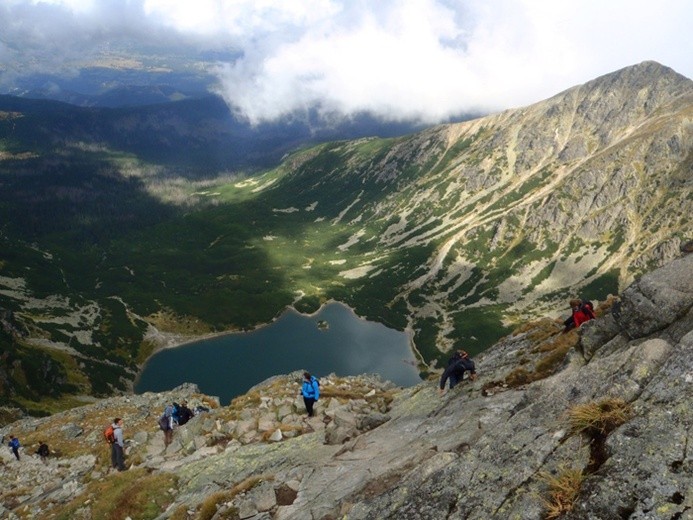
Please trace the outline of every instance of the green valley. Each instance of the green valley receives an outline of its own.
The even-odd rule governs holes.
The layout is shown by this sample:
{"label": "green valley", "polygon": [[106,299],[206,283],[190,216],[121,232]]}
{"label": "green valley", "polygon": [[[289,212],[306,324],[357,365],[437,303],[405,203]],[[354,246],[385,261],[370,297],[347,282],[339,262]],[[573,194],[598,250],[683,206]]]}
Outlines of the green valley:
{"label": "green valley", "polygon": [[[73,395],[103,395],[128,390],[143,361],[162,344],[162,334],[182,338],[222,331],[249,329],[272,320],[288,305],[309,313],[330,299],[346,303],[359,315],[400,330],[411,329],[422,373],[432,372],[454,344],[478,353],[532,315],[564,313],[567,299],[576,295],[603,301],[648,268],[671,259],[692,234],[693,82],[657,64],[645,63],[574,88],[541,103],[468,122],[444,125],[402,137],[361,139],[308,146],[285,156],[278,167],[249,175],[220,171],[208,176],[208,162],[196,170],[196,153],[174,167],[167,161],[188,153],[183,147],[165,161],[145,142],[148,153],[103,136],[91,143],[79,138],[48,139],[23,126],[21,134],[12,131],[25,114],[0,104],[0,241],[1,377],[3,402],[36,412],[72,405]],[[161,126],[155,140],[162,143],[173,130]],[[167,140],[183,146],[185,138],[177,134]],[[631,93],[645,89],[648,95],[634,101]],[[617,121],[607,122],[612,111],[622,114]],[[44,377],[29,381],[39,366]]]}

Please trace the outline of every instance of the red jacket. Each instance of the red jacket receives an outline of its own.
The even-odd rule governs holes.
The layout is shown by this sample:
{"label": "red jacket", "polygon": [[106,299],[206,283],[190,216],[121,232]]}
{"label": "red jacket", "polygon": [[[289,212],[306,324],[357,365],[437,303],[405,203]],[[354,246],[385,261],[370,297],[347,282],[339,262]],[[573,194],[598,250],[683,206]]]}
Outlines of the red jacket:
{"label": "red jacket", "polygon": [[581,308],[576,309],[578,310],[574,310],[572,315],[576,329],[578,327],[583,323],[593,319],[594,315],[586,311]]}

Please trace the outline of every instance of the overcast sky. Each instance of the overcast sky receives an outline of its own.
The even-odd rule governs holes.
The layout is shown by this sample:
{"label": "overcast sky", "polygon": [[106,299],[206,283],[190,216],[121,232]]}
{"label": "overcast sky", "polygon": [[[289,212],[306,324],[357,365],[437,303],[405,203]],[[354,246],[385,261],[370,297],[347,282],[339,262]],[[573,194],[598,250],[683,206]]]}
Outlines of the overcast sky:
{"label": "overcast sky", "polygon": [[[119,67],[139,67],[137,58],[142,50],[178,57],[172,63],[186,62],[213,72],[228,104],[255,123],[316,105],[327,113],[348,114],[366,110],[389,119],[417,118],[423,122],[436,122],[464,112],[487,112],[534,103],[603,74],[647,60],[655,60],[693,79],[693,0],[357,0],[0,0],[0,86],[11,85],[17,76],[32,72],[73,73],[80,67],[103,60],[104,52],[117,52]],[[127,48],[135,59],[128,61]]]}

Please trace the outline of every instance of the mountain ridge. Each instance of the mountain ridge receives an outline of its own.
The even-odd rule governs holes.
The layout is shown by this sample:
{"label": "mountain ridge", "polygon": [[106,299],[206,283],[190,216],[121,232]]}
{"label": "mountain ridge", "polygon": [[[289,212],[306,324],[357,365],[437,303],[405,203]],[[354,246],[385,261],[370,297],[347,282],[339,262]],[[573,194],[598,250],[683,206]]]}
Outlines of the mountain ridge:
{"label": "mountain ridge", "polygon": [[[439,176],[448,179],[456,174],[466,177],[453,190],[447,187],[443,197],[453,194],[458,197],[463,182],[469,187],[460,197],[466,199],[457,205],[449,205],[446,209],[446,215],[451,215],[461,210],[464,205],[470,206],[488,196],[487,186],[492,186],[495,193],[489,201],[502,200],[503,190],[509,198],[516,197],[523,206],[531,207],[533,200],[540,196],[533,193],[526,200],[520,193],[517,197],[513,192],[515,188],[522,185],[517,178],[517,171],[524,169],[525,180],[530,180],[533,175],[539,177],[538,184],[544,183],[543,190],[544,198],[541,202],[553,204],[552,210],[558,218],[550,218],[543,215],[544,222],[535,216],[540,214],[536,211],[526,216],[520,215],[529,226],[530,236],[535,242],[544,239],[541,235],[546,233],[548,220],[551,226],[561,228],[569,225],[569,211],[565,211],[558,207],[555,200],[557,189],[572,183],[570,190],[574,193],[589,187],[585,185],[583,171],[598,159],[614,153],[613,149],[602,145],[603,149],[598,147],[600,140],[606,140],[608,136],[599,136],[601,124],[592,124],[590,134],[597,137],[569,134],[565,144],[556,149],[554,141],[546,136],[547,133],[537,121],[556,108],[558,102],[561,106],[576,107],[580,106],[577,102],[567,103],[566,99],[579,93],[584,87],[575,87],[545,102],[538,103],[529,108],[518,109],[487,117],[478,120],[435,128],[409,138],[413,142],[423,142],[432,150],[435,146],[435,142],[443,143],[437,157],[433,153],[432,163],[445,157],[446,151],[451,149],[455,143],[465,143],[465,139],[472,140],[485,130],[488,134],[484,140],[478,138],[483,148],[475,153],[482,158],[463,161],[447,170]],[[445,246],[439,247],[439,253],[430,260],[430,270],[421,277],[412,285],[415,290],[425,281],[434,280],[439,274],[437,267],[441,266],[451,250],[471,232],[469,223],[483,224],[493,220],[486,214],[482,216],[477,215],[494,204],[488,204],[478,210],[473,208],[461,219],[446,226],[444,222],[426,233],[419,233],[414,239],[413,244],[427,244],[432,236],[444,237],[458,229],[457,233],[450,238]],[[595,192],[591,200],[597,202],[603,214],[595,216],[602,221],[597,225],[582,221],[580,230],[594,237],[597,228],[606,229],[620,223],[629,223],[627,207],[620,210],[622,214],[615,223],[614,216],[603,213],[604,203],[599,197],[604,198],[605,193],[602,189],[601,193]],[[664,94],[664,100],[657,103],[649,100],[650,106],[662,106],[670,101],[684,104],[684,118],[690,109],[689,94],[692,82],[674,73],[668,73],[675,81],[676,87],[672,94]],[[622,77],[642,77],[643,73],[651,73],[655,70],[671,71],[665,68],[648,63],[640,67],[629,68],[597,80],[592,82],[593,88],[603,85],[610,85]],[[400,188],[406,182],[401,175],[396,175],[397,168],[385,162],[376,165],[372,170],[374,184],[385,182],[383,172],[392,172],[387,177],[391,186],[395,183],[395,189]],[[682,152],[691,147],[682,145],[680,139],[690,144],[690,126],[684,122],[672,131],[681,133],[672,137],[674,145]],[[428,195],[423,189],[409,199],[420,198],[414,204],[432,206],[440,201],[438,194],[429,190]],[[502,220],[489,238],[492,245],[504,243],[512,248],[513,243],[503,239],[502,233],[509,227]],[[397,226],[406,227],[402,218],[399,224],[394,224],[384,230],[385,240],[393,244],[407,240],[410,235],[390,233],[391,229]],[[416,159],[406,157],[407,149],[422,150],[422,146],[408,143],[399,146],[405,150],[405,156],[399,161],[405,164],[416,163]],[[608,187],[609,180],[601,174],[602,179],[597,178],[596,172],[587,170],[593,181]],[[537,173],[550,166],[550,182],[545,182]],[[433,184],[432,175],[427,175],[424,182],[420,178],[410,182],[412,186],[425,183]],[[612,198],[625,197],[624,185],[614,187],[618,192],[612,194]],[[674,238],[673,242],[667,246],[669,255],[676,254],[678,240]],[[575,212],[593,211],[590,201],[587,207],[579,205],[575,208]],[[555,154],[562,158],[564,162],[556,164],[547,164]],[[514,119],[518,119],[523,123],[521,129],[509,123]],[[432,226],[421,217],[418,221],[418,227]],[[636,176],[637,172],[632,172],[628,181],[630,185],[637,181]],[[497,215],[503,212],[508,213],[507,203],[500,209],[494,209]],[[583,177],[575,182],[574,175],[576,170]],[[402,191],[407,198],[406,189],[414,193],[414,189],[405,186]],[[620,266],[619,271],[625,275],[628,271],[627,267]],[[493,184],[494,167],[499,181]],[[629,281],[628,276],[622,276],[621,285]],[[628,133],[631,142],[639,136]],[[534,120],[527,114],[531,112],[536,113]],[[685,158],[674,158],[679,161],[691,161]],[[406,208],[401,213],[414,213]],[[468,165],[478,161],[479,167]],[[690,230],[690,221],[683,228]],[[554,240],[560,243],[560,238],[554,235]],[[581,157],[586,159],[584,165],[580,162]],[[338,182],[340,178],[334,177],[334,183]],[[420,214],[431,215],[423,210]],[[377,215],[376,209],[370,214]],[[567,121],[571,121],[575,118],[571,116]],[[608,143],[612,148],[616,144]],[[552,132],[555,125],[550,125]],[[494,149],[501,149],[496,154]],[[604,166],[599,164],[600,170]],[[405,206],[402,202],[399,207]],[[365,166],[362,171],[369,167]],[[493,160],[495,154],[495,165]]]}
{"label": "mountain ridge", "polygon": [[286,153],[298,147],[336,139],[356,138],[369,133],[385,136],[399,135],[420,129],[422,125],[411,121],[389,123],[380,121],[366,113],[358,114],[349,119],[330,123],[320,120],[317,114],[287,116],[275,122],[253,125],[234,114],[220,96],[207,94],[177,100],[145,104],[106,106],[82,106],[59,100],[0,95],[0,112],[13,123],[0,128],[5,147],[16,149],[39,146],[44,153],[86,146],[98,147],[117,153],[133,155],[145,163],[153,163],[170,170],[166,176],[190,176],[194,178],[206,178],[225,171],[257,172],[275,166]]}

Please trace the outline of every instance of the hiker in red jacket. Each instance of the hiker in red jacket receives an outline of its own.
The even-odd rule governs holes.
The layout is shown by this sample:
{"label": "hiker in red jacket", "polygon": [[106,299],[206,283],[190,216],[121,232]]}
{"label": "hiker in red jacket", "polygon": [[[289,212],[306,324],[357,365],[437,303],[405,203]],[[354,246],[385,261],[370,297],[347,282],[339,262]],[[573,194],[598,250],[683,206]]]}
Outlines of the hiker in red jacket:
{"label": "hiker in red jacket", "polygon": [[569,302],[572,310],[572,314],[564,323],[565,327],[563,332],[565,333],[574,328],[579,328],[581,324],[595,318],[592,302],[578,299],[573,299]]}

